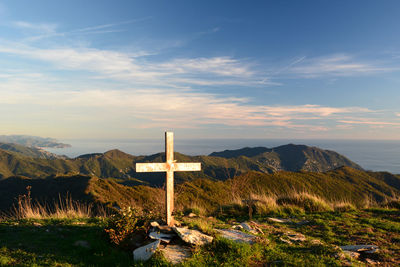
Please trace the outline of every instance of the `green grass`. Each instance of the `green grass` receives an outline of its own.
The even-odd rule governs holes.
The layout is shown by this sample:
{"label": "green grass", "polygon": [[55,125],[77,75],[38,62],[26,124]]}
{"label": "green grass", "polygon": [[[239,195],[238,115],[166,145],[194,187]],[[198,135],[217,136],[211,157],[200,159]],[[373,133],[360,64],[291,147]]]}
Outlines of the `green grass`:
{"label": "green grass", "polygon": [[[61,220],[50,219],[46,220],[21,220],[17,221],[13,220],[4,221],[0,223],[0,234],[1,238],[0,247],[0,266],[8,266],[12,265],[17,266],[128,266],[133,263],[131,253],[119,250],[111,246],[103,234],[104,221],[99,219]],[[89,248],[74,245],[80,240],[89,243]]]}
{"label": "green grass", "polygon": [[[218,228],[230,228],[233,221],[242,222],[237,218],[220,217],[220,219],[201,217],[189,218],[182,215],[179,219],[183,224],[203,231],[216,237],[215,242],[200,248],[192,248],[193,256],[180,266],[337,266],[341,266],[351,260],[335,257],[339,250],[336,246],[354,244],[370,244],[379,246],[379,252],[370,257],[388,266],[395,266],[400,264],[400,210],[382,209],[367,209],[355,211],[340,212],[336,211],[292,214],[285,217],[292,221],[286,224],[270,222],[267,216],[258,216],[254,218],[258,223],[265,234],[258,234],[258,242],[252,245],[236,243],[220,237],[211,229]],[[112,246],[109,242],[103,230],[107,223],[108,218],[54,219],[43,219],[7,220],[0,221],[0,266],[164,266],[171,266],[159,252],[148,263],[135,263],[132,258],[132,253]],[[306,241],[290,244],[280,241],[289,233],[303,233],[306,237]],[[90,248],[73,245],[79,240],[88,242]],[[365,265],[363,261],[352,260],[352,265]],[[314,243],[318,239],[323,243]]]}

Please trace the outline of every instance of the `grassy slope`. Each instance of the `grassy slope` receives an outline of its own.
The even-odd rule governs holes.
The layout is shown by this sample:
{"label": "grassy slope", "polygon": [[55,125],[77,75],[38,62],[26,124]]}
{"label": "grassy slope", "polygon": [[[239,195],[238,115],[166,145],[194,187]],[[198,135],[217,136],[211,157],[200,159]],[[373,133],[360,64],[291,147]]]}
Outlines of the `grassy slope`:
{"label": "grassy slope", "polygon": [[[365,206],[366,201],[381,202],[388,198],[400,195],[400,177],[387,174],[383,178],[380,173],[372,173],[346,167],[324,173],[300,172],[278,172],[271,174],[266,174],[258,172],[252,172],[224,181],[215,181],[208,179],[199,179],[181,184],[176,186],[176,208],[182,210],[196,206],[202,207],[210,213],[218,210],[221,206],[245,199],[249,199],[253,195],[266,195],[270,194],[280,196],[296,192],[307,192],[321,197],[329,201],[346,201],[358,206]],[[87,201],[93,201],[112,205],[117,204],[121,206],[133,205],[152,210],[163,210],[164,195],[162,188],[157,188],[146,186],[124,186],[114,179],[101,179],[88,176],[73,176],[71,177],[63,177],[42,179],[10,178],[0,181],[0,209],[4,211],[16,201],[17,196],[25,193],[28,185],[32,186],[32,197],[49,202],[53,199],[58,199],[58,195],[65,196],[68,191],[72,198]]]}

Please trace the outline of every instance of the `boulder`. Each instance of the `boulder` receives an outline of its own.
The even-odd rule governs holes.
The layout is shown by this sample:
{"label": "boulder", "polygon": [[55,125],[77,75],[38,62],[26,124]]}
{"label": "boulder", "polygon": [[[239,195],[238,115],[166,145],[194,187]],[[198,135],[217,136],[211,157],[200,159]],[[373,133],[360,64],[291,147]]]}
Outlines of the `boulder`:
{"label": "boulder", "polygon": [[181,227],[173,227],[173,229],[184,242],[194,245],[202,245],[210,243],[213,241],[213,237],[204,234],[200,232],[199,231]]}
{"label": "boulder", "polygon": [[150,259],[155,252],[159,246],[161,241],[159,240],[156,241],[149,244],[138,248],[133,251],[133,257],[135,261],[146,261]]}

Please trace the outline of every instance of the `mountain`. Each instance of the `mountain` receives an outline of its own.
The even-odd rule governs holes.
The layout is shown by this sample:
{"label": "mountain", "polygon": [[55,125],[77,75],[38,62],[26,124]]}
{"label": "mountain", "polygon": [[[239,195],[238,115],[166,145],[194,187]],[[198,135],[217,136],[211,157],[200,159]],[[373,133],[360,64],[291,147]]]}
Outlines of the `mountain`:
{"label": "mountain", "polygon": [[[216,152],[208,156],[189,156],[179,153],[175,153],[175,159],[179,162],[201,162],[203,171],[197,172],[175,172],[175,179],[177,183],[193,180],[197,178],[206,178],[216,180],[225,180],[252,171],[264,173],[272,173],[278,171],[311,171],[322,172],[344,166],[361,169],[361,167],[335,152],[307,146],[287,145],[271,149],[263,148],[246,148],[239,150]],[[135,162],[165,162],[164,152],[148,156],[134,156],[118,150],[112,150],[105,153],[99,153],[83,155],[73,159],[63,158],[36,158],[27,155],[33,150],[25,150],[13,146],[13,151],[5,150],[0,148],[0,178],[5,178],[16,175],[24,176],[32,178],[45,178],[49,176],[72,175],[82,174],[104,178],[119,178],[124,179],[133,184],[148,184],[158,186],[162,186],[164,182],[164,176],[159,173],[135,173]]]}
{"label": "mountain", "polygon": [[287,171],[307,171],[322,172],[334,169],[339,167],[346,166],[362,170],[361,166],[353,162],[347,158],[333,151],[320,149],[321,148],[300,145],[289,144],[269,149],[264,147],[246,148],[235,150],[227,150],[220,152],[211,153],[210,156],[227,158],[231,159],[234,158],[238,158],[242,156],[247,157],[260,164],[265,168],[270,168],[274,171],[286,170]]}
{"label": "mountain", "polygon": [[0,141],[0,149],[7,150],[5,151],[15,152],[23,155],[29,157],[43,159],[50,159],[65,158],[67,157],[57,155],[55,154],[39,148],[33,147],[29,147],[13,143],[1,143]]}
{"label": "mountain", "polygon": [[71,145],[58,142],[56,139],[50,138],[46,138],[34,136],[20,135],[0,135],[0,142],[5,143],[12,143],[30,147],[37,147],[60,148],[71,147],[69,146]]}

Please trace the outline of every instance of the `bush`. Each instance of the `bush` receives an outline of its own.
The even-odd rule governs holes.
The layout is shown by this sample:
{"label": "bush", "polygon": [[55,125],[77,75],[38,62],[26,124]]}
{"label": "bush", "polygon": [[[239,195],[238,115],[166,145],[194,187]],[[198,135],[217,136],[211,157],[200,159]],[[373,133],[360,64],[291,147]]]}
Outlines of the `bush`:
{"label": "bush", "polygon": [[112,243],[123,249],[130,250],[134,249],[140,246],[147,236],[147,230],[149,229],[150,221],[150,217],[146,216],[135,209],[128,207],[111,216],[105,229],[111,242]]}

